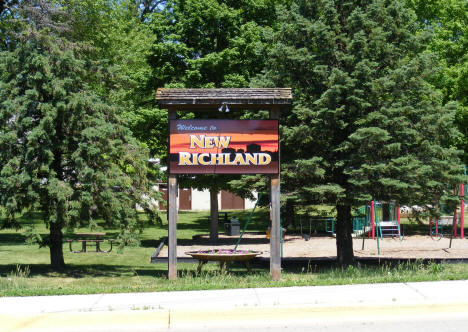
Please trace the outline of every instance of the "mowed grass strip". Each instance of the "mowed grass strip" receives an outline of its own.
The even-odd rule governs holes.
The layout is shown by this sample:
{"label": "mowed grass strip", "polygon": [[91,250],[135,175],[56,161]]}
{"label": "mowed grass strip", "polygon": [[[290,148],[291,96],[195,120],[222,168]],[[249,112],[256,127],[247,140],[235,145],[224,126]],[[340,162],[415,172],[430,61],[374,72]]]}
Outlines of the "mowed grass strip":
{"label": "mowed grass strip", "polygon": [[25,266],[11,267],[12,271],[5,276],[0,278],[0,296],[23,296],[111,293],[168,291],[266,287],[315,286],[369,283],[404,282],[468,279],[468,264],[440,264],[434,263],[426,264],[418,263],[404,263],[393,266],[386,264],[379,266],[351,266],[347,268],[332,267],[313,267],[297,271],[283,271],[281,280],[277,282],[272,281],[268,269],[256,268],[248,274],[242,266],[234,266],[229,273],[219,271],[218,266],[214,264],[207,265],[200,275],[196,275],[196,264],[183,263],[179,265],[178,279],[172,282],[166,278],[167,264],[148,264],[140,266],[115,266],[109,270],[107,265],[91,265],[85,268],[81,266],[69,265],[64,272],[51,272],[44,266]]}
{"label": "mowed grass strip", "polygon": [[[289,267],[283,271],[281,282],[272,282],[267,266],[254,266],[250,274],[242,265],[234,264],[229,273],[221,272],[217,264],[207,264],[200,275],[196,274],[197,263],[180,263],[178,279],[174,281],[167,280],[167,264],[150,264],[150,258],[163,237],[167,236],[167,222],[162,226],[145,224],[139,245],[128,246],[121,250],[114,250],[109,254],[90,252],[79,254],[69,253],[68,244],[64,244],[64,253],[67,266],[64,271],[52,271],[49,266],[50,261],[48,248],[39,248],[37,244],[26,244],[25,229],[16,230],[6,229],[0,231],[0,296],[18,296],[142,292],[238,288],[303,286],[395,282],[468,279],[468,264],[441,264],[421,262],[373,265],[358,265],[345,268],[338,267],[333,264],[326,264]],[[178,240],[189,240],[195,235],[209,233],[208,213],[185,212],[179,214],[178,231]],[[255,215],[248,231],[264,231],[268,224],[268,210],[261,209]],[[20,221],[25,225],[34,226],[38,234],[45,235],[47,231],[37,214],[29,214]],[[112,237],[117,235],[117,230],[100,225],[100,229]],[[243,222],[247,219],[248,211],[232,213]],[[74,231],[88,231],[82,228]]]}

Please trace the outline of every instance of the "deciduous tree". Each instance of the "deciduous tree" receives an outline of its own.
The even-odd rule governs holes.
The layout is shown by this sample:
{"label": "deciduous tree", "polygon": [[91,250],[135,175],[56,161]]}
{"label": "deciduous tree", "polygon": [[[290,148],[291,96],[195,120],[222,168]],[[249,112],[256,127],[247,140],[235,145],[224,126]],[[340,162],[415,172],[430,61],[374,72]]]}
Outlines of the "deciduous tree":
{"label": "deciduous tree", "polygon": [[[150,16],[151,24],[156,38],[149,61],[153,69],[153,88],[164,87],[207,88],[224,88],[247,87],[251,78],[260,72],[264,65],[266,48],[261,27],[272,27],[275,19],[275,4],[287,2],[280,0],[257,0],[253,1],[211,0],[202,1],[192,0],[169,0],[163,10]],[[193,179],[187,179],[181,182],[196,188],[210,190],[213,203],[218,192],[229,187],[227,183],[232,177],[211,175],[207,176],[200,175]],[[213,204],[211,213],[212,221],[210,237],[215,242],[217,238],[217,204]],[[217,118],[221,115],[200,112],[197,117]],[[234,118],[240,114],[222,113],[221,118]],[[159,140],[164,141],[166,132],[163,131]]]}
{"label": "deciduous tree", "polygon": [[457,101],[458,102],[455,122],[462,134],[457,139],[454,143],[461,149],[464,150],[464,163],[468,166],[468,54],[467,50],[468,46],[468,3],[464,0],[406,0],[407,4],[416,12],[421,31],[429,31],[432,36],[431,40],[427,43],[428,50],[434,53],[438,56],[439,68],[431,83],[441,91],[443,95],[443,102]]}

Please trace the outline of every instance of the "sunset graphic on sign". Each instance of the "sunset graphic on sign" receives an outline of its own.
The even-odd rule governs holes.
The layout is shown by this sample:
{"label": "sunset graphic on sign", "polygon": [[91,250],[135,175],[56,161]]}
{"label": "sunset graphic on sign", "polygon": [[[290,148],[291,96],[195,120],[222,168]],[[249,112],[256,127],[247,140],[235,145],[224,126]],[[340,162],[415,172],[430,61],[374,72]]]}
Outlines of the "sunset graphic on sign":
{"label": "sunset graphic on sign", "polygon": [[227,174],[253,174],[257,173],[274,174],[279,172],[278,120],[170,120],[170,140],[169,155],[170,160],[169,171],[173,174],[204,174],[208,173]]}

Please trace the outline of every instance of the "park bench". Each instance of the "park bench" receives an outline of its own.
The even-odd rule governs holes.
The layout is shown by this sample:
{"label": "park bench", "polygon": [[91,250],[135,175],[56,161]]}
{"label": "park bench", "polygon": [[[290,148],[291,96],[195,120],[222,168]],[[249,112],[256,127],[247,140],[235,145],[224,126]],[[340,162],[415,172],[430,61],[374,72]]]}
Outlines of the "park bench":
{"label": "park bench", "polygon": [[[108,253],[112,251],[114,239],[103,239],[106,233],[102,232],[96,232],[94,233],[74,233],[79,238],[64,240],[69,243],[70,252],[75,253],[80,253],[87,252],[87,247],[89,243],[95,244],[96,252],[103,253]],[[100,244],[106,241],[108,241],[110,245],[110,250],[102,250]],[[73,250],[72,246],[73,242],[81,243],[81,250]]]}

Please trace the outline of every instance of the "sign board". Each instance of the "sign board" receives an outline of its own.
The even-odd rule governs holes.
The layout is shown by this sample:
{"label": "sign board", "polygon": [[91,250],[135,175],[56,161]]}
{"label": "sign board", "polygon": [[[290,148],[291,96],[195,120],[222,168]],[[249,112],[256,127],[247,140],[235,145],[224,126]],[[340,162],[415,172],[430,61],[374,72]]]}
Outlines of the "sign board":
{"label": "sign board", "polygon": [[278,120],[169,120],[169,174],[279,174],[279,143]]}

